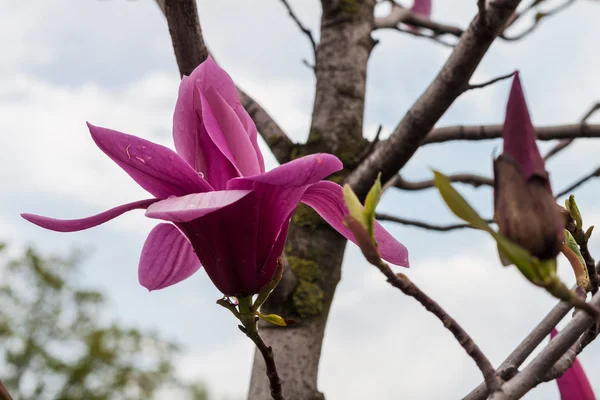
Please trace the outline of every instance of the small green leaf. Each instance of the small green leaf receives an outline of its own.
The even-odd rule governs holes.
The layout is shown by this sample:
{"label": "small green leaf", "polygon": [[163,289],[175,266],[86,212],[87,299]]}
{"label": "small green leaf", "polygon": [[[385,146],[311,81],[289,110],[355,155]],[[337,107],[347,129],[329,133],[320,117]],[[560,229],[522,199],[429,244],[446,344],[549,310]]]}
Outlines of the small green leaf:
{"label": "small green leaf", "polygon": [[344,200],[348,208],[350,215],[364,227],[364,229],[368,231],[368,225],[364,209],[362,205],[356,195],[348,184],[345,184],[343,190]]}
{"label": "small green leaf", "polygon": [[367,225],[366,229],[370,236],[374,241],[374,230],[375,214],[375,210],[379,202],[381,195],[381,173],[379,173],[377,178],[375,182],[371,188],[365,200],[365,207],[364,212],[365,218]]}
{"label": "small green leaf", "polygon": [[274,314],[264,315],[258,312],[255,314],[260,318],[275,325],[280,326],[284,326],[284,327],[288,325],[284,319],[278,315]]}
{"label": "small green leaf", "polygon": [[576,223],[576,225],[578,229],[582,229],[582,217],[576,203],[574,195],[570,195],[568,199],[565,202],[566,209],[567,209],[571,217]]}
{"label": "small green leaf", "polygon": [[493,231],[486,222],[451,185],[450,181],[446,176],[439,172],[434,170],[434,183],[446,204],[455,215],[478,229],[484,230],[492,233]]}
{"label": "small green leaf", "polygon": [[277,269],[271,281],[261,289],[251,309],[256,312],[264,303],[282,279],[284,262],[280,256],[277,260]]}
{"label": "small green leaf", "polygon": [[592,234],[594,227],[593,225],[586,230],[585,235],[586,241],[590,241],[589,240]]}

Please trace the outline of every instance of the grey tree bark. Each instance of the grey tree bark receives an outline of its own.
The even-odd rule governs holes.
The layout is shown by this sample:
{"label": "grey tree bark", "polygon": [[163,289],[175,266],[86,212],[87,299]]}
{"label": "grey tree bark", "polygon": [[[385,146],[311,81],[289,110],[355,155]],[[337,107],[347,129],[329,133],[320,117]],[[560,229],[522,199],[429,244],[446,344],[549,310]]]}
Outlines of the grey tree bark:
{"label": "grey tree bark", "polygon": [[[279,371],[284,383],[284,394],[288,400],[320,400],[326,397],[317,388],[318,369],[324,332],[331,303],[341,275],[341,266],[346,240],[322,222],[316,213],[301,205],[293,218],[285,252],[288,269],[280,285],[265,306],[266,312],[274,312],[287,318],[294,318],[298,324],[285,329],[262,326],[262,333],[265,340],[273,348]],[[360,1],[323,1],[323,10],[321,22],[321,39],[317,49],[315,70],[317,79],[312,122],[308,142],[304,145],[297,145],[290,155],[292,159],[309,153],[328,152],[336,155],[344,162],[345,170],[331,178],[339,182],[345,178],[356,162],[355,158],[367,144],[363,137],[363,123],[367,62],[375,42],[371,37],[374,21],[373,12],[375,0]],[[256,353],[254,363],[248,400],[268,400],[270,391],[265,374],[264,360]]]}

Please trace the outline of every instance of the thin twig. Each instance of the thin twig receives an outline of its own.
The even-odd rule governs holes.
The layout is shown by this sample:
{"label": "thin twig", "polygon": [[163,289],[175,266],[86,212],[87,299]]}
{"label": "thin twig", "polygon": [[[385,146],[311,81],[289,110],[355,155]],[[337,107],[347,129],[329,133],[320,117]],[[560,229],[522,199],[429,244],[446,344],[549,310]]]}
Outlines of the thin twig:
{"label": "thin twig", "polygon": [[414,284],[408,277],[401,273],[395,274],[389,266],[384,261],[380,260],[378,267],[387,278],[389,283],[400,290],[405,294],[412,297],[430,312],[435,315],[454,336],[466,352],[475,362],[482,373],[486,382],[489,393],[494,393],[500,390],[501,381],[491,363],[468,334],[464,330],[440,305],[433,300]]}
{"label": "thin twig", "polygon": [[581,178],[572,184],[568,187],[558,193],[555,197],[558,198],[571,193],[574,190],[583,184],[592,179],[596,177],[600,177],[600,168],[595,169],[595,170]]}
{"label": "thin twig", "polygon": [[358,158],[358,163],[362,162],[373,150],[379,141],[383,126],[380,124],[377,129],[376,134],[373,141],[371,141],[367,147],[361,152],[357,158]]}
{"label": "thin twig", "polygon": [[[448,175],[449,180],[454,183],[461,183],[470,185],[476,188],[483,186],[487,186],[494,187],[494,179],[474,174],[464,173],[466,174],[458,174]],[[418,191],[433,188],[434,186],[433,180],[411,181],[405,180],[399,173],[393,178],[393,186],[403,190],[412,191]]]}
{"label": "thin twig", "polygon": [[[287,10],[290,16],[296,24],[299,29],[307,36],[311,44],[315,61],[316,64],[317,46],[311,30],[304,26],[292,9],[287,0],[280,0],[283,4]],[[307,62],[306,63],[307,65],[311,65]],[[312,68],[314,69],[314,65]]]}
{"label": "thin twig", "polygon": [[[524,361],[525,361],[544,339],[548,337],[554,328],[569,312],[574,307],[567,302],[560,301],[542,320],[513,351],[498,368],[499,372],[509,369],[513,370],[521,366]],[[462,399],[465,400],[485,400],[487,395],[486,387],[485,383],[481,383],[479,386]]]}
{"label": "thin twig", "polygon": [[[422,221],[409,219],[398,217],[383,213],[376,213],[375,218],[380,221],[386,221],[398,223],[409,226],[412,226],[434,231],[445,232],[463,229],[475,229],[469,224],[460,223],[456,224],[442,225],[433,224]],[[492,223],[492,220],[488,220],[487,223]]]}
{"label": "thin twig", "polygon": [[434,33],[424,33],[418,30],[412,29],[406,29],[398,26],[391,28],[397,31],[409,34],[417,37],[429,39],[446,47],[454,48],[456,44],[448,42],[442,39]]}
{"label": "thin twig", "polygon": [[516,41],[521,39],[535,31],[538,26],[540,25],[541,21],[547,17],[554,15],[566,9],[575,3],[575,0],[566,0],[565,2],[545,12],[539,12],[535,15],[534,20],[530,26],[525,30],[517,35],[511,36],[507,35],[504,31],[500,37],[505,40],[510,41]]}
{"label": "thin twig", "polygon": [[[574,139],[565,139],[567,140],[562,140],[557,144],[545,155],[544,159],[547,160],[555,155],[561,151],[572,143]],[[597,102],[590,108],[580,121],[581,124],[585,124],[590,117],[596,112],[600,109],[600,102]]]}
{"label": "thin twig", "polygon": [[468,84],[465,90],[466,91],[474,89],[479,89],[493,84],[500,81],[510,78],[514,76],[515,72],[511,72],[511,73],[500,76],[482,83],[478,84]]}

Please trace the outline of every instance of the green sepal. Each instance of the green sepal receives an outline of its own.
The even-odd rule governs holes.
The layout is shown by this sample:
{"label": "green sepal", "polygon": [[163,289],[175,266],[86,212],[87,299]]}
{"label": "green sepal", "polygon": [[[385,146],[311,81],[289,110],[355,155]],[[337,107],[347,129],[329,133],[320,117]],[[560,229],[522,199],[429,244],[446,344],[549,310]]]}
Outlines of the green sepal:
{"label": "green sepal", "polygon": [[240,314],[234,305],[225,299],[223,298],[216,301],[217,304],[231,311],[236,318],[241,320],[241,318]]}

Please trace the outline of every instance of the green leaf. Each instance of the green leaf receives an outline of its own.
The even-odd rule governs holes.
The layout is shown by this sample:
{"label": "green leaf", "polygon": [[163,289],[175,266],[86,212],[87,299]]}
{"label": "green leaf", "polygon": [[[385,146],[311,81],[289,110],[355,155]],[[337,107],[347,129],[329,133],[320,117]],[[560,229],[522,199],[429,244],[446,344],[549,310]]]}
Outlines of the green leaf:
{"label": "green leaf", "polygon": [[258,312],[255,314],[260,318],[275,325],[284,327],[288,325],[284,319],[278,315],[274,314],[264,315]]}
{"label": "green leaf", "polygon": [[588,242],[590,238],[594,229],[594,226],[592,225],[586,230],[585,235],[586,240],[588,240]]}
{"label": "green leaf", "polygon": [[374,233],[375,211],[380,199],[381,195],[381,173],[379,173],[375,182],[366,197],[365,202],[365,207],[364,211],[365,219],[367,224],[366,228],[368,233],[370,237],[374,240]]}
{"label": "green leaf", "polygon": [[364,227],[364,229],[368,231],[368,225],[364,209],[362,205],[356,195],[348,184],[345,184],[343,190],[344,200],[348,208],[350,215]]}
{"label": "green leaf", "polygon": [[450,209],[456,216],[470,224],[475,228],[491,232],[493,231],[486,222],[451,185],[450,180],[443,174],[435,170],[434,171],[434,183],[441,195],[444,201]]}
{"label": "green leaf", "polygon": [[570,195],[568,199],[565,202],[566,209],[567,209],[571,217],[576,223],[576,225],[578,229],[582,229],[583,222],[582,221],[582,217],[576,203],[574,195]]}

